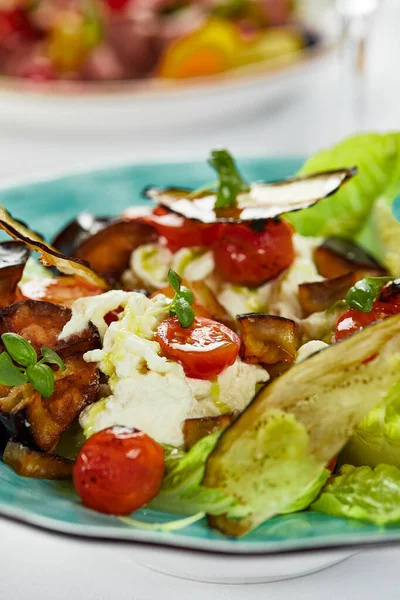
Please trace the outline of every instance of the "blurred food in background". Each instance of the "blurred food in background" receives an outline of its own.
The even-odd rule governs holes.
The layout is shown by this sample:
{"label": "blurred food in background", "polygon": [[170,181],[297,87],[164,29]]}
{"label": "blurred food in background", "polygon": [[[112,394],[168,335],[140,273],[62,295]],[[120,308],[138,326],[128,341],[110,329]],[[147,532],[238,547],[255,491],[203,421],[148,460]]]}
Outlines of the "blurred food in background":
{"label": "blurred food in background", "polygon": [[315,41],[297,19],[295,0],[0,0],[0,75],[30,79],[35,81],[66,80],[123,80],[149,78],[180,79],[212,75],[272,59],[293,60]]}

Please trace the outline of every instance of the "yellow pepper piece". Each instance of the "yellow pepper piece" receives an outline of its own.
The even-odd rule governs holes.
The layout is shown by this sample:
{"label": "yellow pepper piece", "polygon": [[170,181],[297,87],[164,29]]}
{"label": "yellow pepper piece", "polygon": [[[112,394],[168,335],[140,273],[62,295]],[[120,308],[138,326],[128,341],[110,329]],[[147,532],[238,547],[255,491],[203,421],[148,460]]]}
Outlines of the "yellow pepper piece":
{"label": "yellow pepper piece", "polygon": [[289,58],[296,55],[304,46],[304,39],[297,31],[284,28],[272,28],[260,33],[254,40],[246,43],[241,54],[238,58],[238,62],[242,65],[250,64],[272,59],[283,57]]}
{"label": "yellow pepper piece", "polygon": [[208,76],[228,70],[237,65],[237,57],[241,51],[244,43],[236,25],[226,20],[213,18],[208,20],[201,28],[171,43],[161,58],[158,73],[159,77],[170,78],[184,78]]}

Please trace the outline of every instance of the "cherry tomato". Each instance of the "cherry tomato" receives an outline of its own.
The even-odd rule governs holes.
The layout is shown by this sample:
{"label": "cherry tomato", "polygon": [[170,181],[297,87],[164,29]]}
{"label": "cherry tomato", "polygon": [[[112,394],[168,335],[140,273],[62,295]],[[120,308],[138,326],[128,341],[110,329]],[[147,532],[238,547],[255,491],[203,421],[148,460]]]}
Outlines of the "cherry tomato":
{"label": "cherry tomato", "polygon": [[221,324],[207,318],[195,317],[193,324],[187,328],[182,328],[177,317],[172,317],[162,321],[157,330],[156,338],[165,356],[179,362],[183,367],[187,376],[193,378],[210,380],[214,379],[226,368],[234,363],[240,348],[240,339],[232,330]]}
{"label": "cherry tomato", "polygon": [[283,221],[277,220],[268,220],[262,231],[257,231],[247,224],[225,224],[220,232],[220,238],[213,244],[214,257],[217,268],[222,277],[233,284],[254,287],[274,278],[291,265],[295,256],[292,240],[293,231],[290,225]]}
{"label": "cherry tomato", "polygon": [[113,322],[118,321],[119,317],[119,314],[123,311],[123,307],[118,307],[118,308],[114,310],[107,313],[104,317],[104,319],[108,326]]}
{"label": "cherry tomato", "polygon": [[335,340],[338,342],[342,340],[354,333],[373,323],[396,313],[400,311],[400,305],[396,306],[387,302],[375,301],[372,309],[368,314],[355,309],[349,308],[339,319],[336,326]]}
{"label": "cherry tomato", "polygon": [[400,284],[394,281],[393,282],[387,283],[382,289],[378,298],[378,300],[382,302],[386,302],[397,307],[400,312]]}
{"label": "cherry tomato", "polygon": [[73,471],[73,480],[75,488],[84,505],[103,513],[118,515],[128,515],[153,499],[158,493],[161,486],[164,470],[164,455],[162,447],[150,437],[140,431],[125,427],[116,426],[108,428],[93,435],[83,446],[77,458]]}
{"label": "cherry tomato", "polygon": [[73,276],[66,276],[44,279],[35,279],[22,284],[17,288],[16,297],[16,301],[31,299],[50,302],[54,304],[70,307],[74,301],[82,297],[95,296],[100,294],[104,291],[84,281]]}
{"label": "cherry tomato", "polygon": [[327,463],[326,469],[327,469],[333,473],[334,473],[336,467],[337,461],[338,456],[334,456],[328,464]]}
{"label": "cherry tomato", "polygon": [[5,41],[9,36],[13,35],[20,39],[32,38],[34,34],[34,30],[30,22],[26,13],[19,8],[7,11],[0,11],[0,42]]}
{"label": "cherry tomato", "polygon": [[117,12],[122,11],[127,6],[130,1],[131,0],[105,0],[105,3],[112,11]]}
{"label": "cherry tomato", "polygon": [[164,237],[167,241],[167,245],[171,251],[175,252],[180,249],[185,247],[208,246],[212,244],[218,237],[221,226],[219,223],[211,224],[204,224],[193,220],[187,219],[177,214],[171,212],[161,207],[157,207],[152,213],[142,218],[145,222],[154,227],[159,235]]}

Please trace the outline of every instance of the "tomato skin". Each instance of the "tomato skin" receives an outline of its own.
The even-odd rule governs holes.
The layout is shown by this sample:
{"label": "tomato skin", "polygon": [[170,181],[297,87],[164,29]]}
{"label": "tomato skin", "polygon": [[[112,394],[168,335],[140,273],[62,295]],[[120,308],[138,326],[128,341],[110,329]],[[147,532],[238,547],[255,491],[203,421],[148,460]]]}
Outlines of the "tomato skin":
{"label": "tomato skin", "polygon": [[124,310],[122,307],[118,307],[118,308],[107,313],[104,317],[105,322],[108,326],[113,322],[118,321],[119,317],[119,314]]}
{"label": "tomato skin", "polygon": [[34,300],[45,301],[68,307],[72,305],[74,301],[82,297],[94,296],[103,293],[101,289],[73,276],[66,276],[44,279],[34,279],[22,284],[17,288],[16,295],[16,301],[32,299]]}
{"label": "tomato skin", "polygon": [[160,345],[164,355],[179,362],[183,367],[187,376],[191,378],[213,380],[226,368],[234,363],[238,355],[240,347],[240,338],[231,330],[227,327],[210,319],[199,317],[195,317],[193,325],[187,328],[182,328],[177,317],[172,317],[163,321],[157,329],[156,340]]}
{"label": "tomato skin", "polygon": [[338,456],[337,455],[333,457],[327,465],[326,468],[327,469],[333,474],[336,468]]}
{"label": "tomato skin", "polygon": [[166,239],[168,248],[173,252],[186,247],[199,247],[209,246],[218,238],[221,227],[220,223],[208,224],[204,224],[193,220],[187,219],[175,213],[173,213],[159,206],[151,214],[140,218],[145,222],[155,228],[158,234]]}
{"label": "tomato skin", "polygon": [[255,287],[277,277],[280,273],[291,265],[295,258],[295,254],[292,241],[293,231],[288,223],[278,220],[268,220],[261,232],[255,230],[248,224],[243,223],[235,224],[225,224],[220,232],[220,236],[213,246],[214,257],[217,269],[223,278],[233,284],[242,286]]}
{"label": "tomato skin", "polygon": [[351,308],[346,311],[339,319],[336,326],[335,341],[338,342],[346,338],[352,334],[375,322],[400,312],[400,305],[395,305],[388,302],[374,301],[372,310],[368,313],[364,313],[358,310]]}
{"label": "tomato skin", "polygon": [[73,484],[84,505],[99,512],[117,515],[128,515],[150,501],[158,494],[164,473],[164,455],[162,447],[150,437],[140,431],[126,427],[114,426],[99,432],[90,437],[81,449],[73,469]]}

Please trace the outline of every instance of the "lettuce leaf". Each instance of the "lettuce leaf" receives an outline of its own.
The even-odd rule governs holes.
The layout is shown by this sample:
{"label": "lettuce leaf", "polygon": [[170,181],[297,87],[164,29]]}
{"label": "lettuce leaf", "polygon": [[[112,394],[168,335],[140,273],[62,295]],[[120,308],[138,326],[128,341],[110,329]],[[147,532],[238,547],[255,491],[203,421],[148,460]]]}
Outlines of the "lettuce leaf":
{"label": "lettuce leaf", "polygon": [[400,133],[381,134],[375,133],[359,134],[349,138],[329,149],[321,151],[308,160],[300,171],[299,175],[306,175],[314,172],[340,168],[358,166],[358,174],[335,194],[322,200],[312,207],[290,214],[286,217],[300,234],[307,236],[322,236],[337,235],[354,239],[366,224],[376,201],[383,196],[391,202],[400,190]]}
{"label": "lettuce leaf", "polygon": [[176,514],[193,515],[200,512],[215,515],[227,513],[233,515],[238,511],[241,515],[243,511],[236,499],[226,494],[219,489],[212,489],[206,488],[201,485],[205,470],[206,461],[216,444],[220,433],[216,432],[202,439],[186,454],[170,447],[164,448],[166,460],[166,472],[161,489],[157,497],[150,503],[149,507],[154,509]]}
{"label": "lettuce leaf", "polygon": [[372,410],[362,421],[339,457],[339,464],[350,464],[356,466],[368,465],[373,468],[382,462],[400,467],[400,381],[393,386],[382,405]]}
{"label": "lettuce leaf", "polygon": [[400,521],[400,470],[396,467],[382,464],[373,469],[367,466],[357,467],[346,465],[341,468],[339,472],[326,487],[316,502],[312,503],[311,510],[335,516],[364,520],[380,525],[384,525]]}

